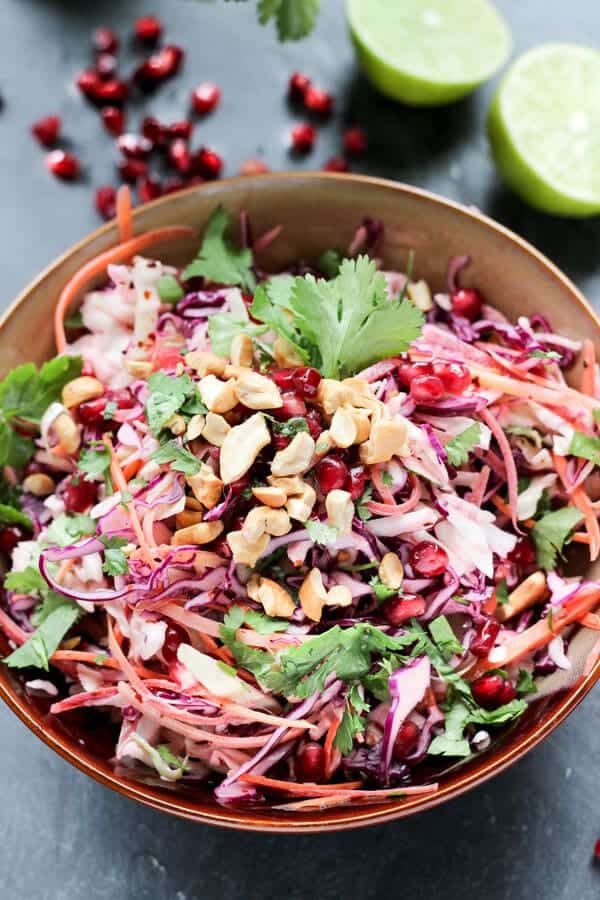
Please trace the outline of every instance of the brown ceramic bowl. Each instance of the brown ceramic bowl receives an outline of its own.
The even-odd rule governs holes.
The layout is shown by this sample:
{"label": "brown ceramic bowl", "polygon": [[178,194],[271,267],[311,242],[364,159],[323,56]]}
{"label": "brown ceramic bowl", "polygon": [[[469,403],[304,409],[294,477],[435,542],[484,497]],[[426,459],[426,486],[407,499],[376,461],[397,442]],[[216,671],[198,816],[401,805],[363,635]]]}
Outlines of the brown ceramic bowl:
{"label": "brown ceramic bowl", "polygon": [[[272,270],[300,257],[312,260],[325,248],[347,246],[358,223],[367,215],[381,218],[387,225],[382,254],[389,268],[404,268],[410,248],[416,250],[416,274],[443,290],[449,256],[470,253],[473,261],[464,278],[510,317],[540,311],[547,313],[556,329],[571,337],[593,337],[600,352],[600,321],[573,284],[532,246],[483,215],[422,191],[395,183],[359,176],[295,173],[236,179],[206,185],[156,201],[135,212],[136,232],[175,223],[203,226],[216,204],[223,204],[234,217],[243,208],[249,212],[255,235],[281,222],[284,232],[259,262]],[[175,789],[136,771],[115,769],[110,761],[113,737],[98,726],[98,717],[54,717],[25,693],[13,672],[0,665],[0,696],[28,727],[61,756],[103,784],[156,809],[200,822],[247,830],[301,832],[343,829],[386,822],[428,809],[462,793],[511,765],[553,731],[587,694],[600,675],[600,665],[583,676],[584,662],[596,636],[582,628],[571,644],[574,665],[568,681],[551,676],[541,697],[512,729],[504,733],[490,749],[464,765],[448,767],[439,777],[440,789],[435,795],[396,800],[377,806],[292,814],[263,809],[241,811],[219,807],[207,789]],[[51,315],[58,293],[70,276],[87,261],[116,242],[116,225],[108,223],[59,258],[23,292],[0,322],[0,376],[23,361],[41,362],[54,353]],[[164,260],[181,263],[193,256],[194,241],[154,250]],[[7,641],[0,636],[0,655],[8,653]]]}

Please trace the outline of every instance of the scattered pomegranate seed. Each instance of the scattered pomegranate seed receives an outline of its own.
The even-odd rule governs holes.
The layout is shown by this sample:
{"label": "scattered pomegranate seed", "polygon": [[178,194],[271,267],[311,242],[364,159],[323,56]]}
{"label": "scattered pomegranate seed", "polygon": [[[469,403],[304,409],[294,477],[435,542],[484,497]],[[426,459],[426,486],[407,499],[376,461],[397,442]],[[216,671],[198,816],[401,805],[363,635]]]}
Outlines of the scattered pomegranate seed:
{"label": "scattered pomegranate seed", "polygon": [[273,413],[276,418],[281,421],[285,421],[293,417],[305,417],[307,410],[306,404],[301,396],[297,393],[292,391],[282,393],[282,405],[279,409],[274,409]]}
{"label": "scattered pomegranate seed", "polygon": [[316,409],[310,409],[305,416],[311,437],[316,441],[322,432],[323,430],[323,424],[320,415]]}
{"label": "scattered pomegranate seed", "polygon": [[189,635],[185,628],[173,622],[169,622],[165,632],[165,637],[162,649],[163,658],[167,665],[171,665],[177,662],[177,652],[181,643],[189,643]]}
{"label": "scattered pomegranate seed", "polygon": [[418,726],[413,722],[409,720],[403,722],[400,727],[393,746],[393,756],[396,760],[403,761],[416,748],[420,734]]}
{"label": "scattered pomegranate seed", "polygon": [[147,174],[147,164],[144,160],[130,158],[132,159],[125,159],[118,163],[117,167],[122,179],[129,183],[134,183],[140,178]]}
{"label": "scattered pomegranate seed", "polygon": [[143,136],[129,133],[120,136],[116,143],[119,150],[127,159],[144,159],[148,157],[152,150],[153,146],[150,140]]}
{"label": "scattered pomegranate seed", "polygon": [[101,80],[99,74],[94,70],[83,70],[77,75],[76,84],[82,94],[89,98],[93,98],[97,90]]}
{"label": "scattered pomegranate seed", "polygon": [[437,376],[429,375],[420,375],[412,379],[410,386],[410,395],[413,400],[424,403],[439,400],[445,392],[443,383]]}
{"label": "scattered pomegranate seed", "polygon": [[413,379],[420,376],[433,374],[433,365],[430,363],[402,363],[398,370],[398,376],[400,381],[405,387],[409,387]]}
{"label": "scattered pomegranate seed", "polygon": [[303,102],[305,98],[306,93],[311,86],[311,81],[308,76],[300,72],[294,72],[289,80],[288,87],[288,94],[290,99],[294,102]]}
{"label": "scattered pomegranate seed", "polygon": [[61,179],[72,180],[76,178],[79,173],[79,162],[76,156],[61,150],[54,150],[47,154],[46,160],[46,164],[50,172]]}
{"label": "scattered pomegranate seed", "polygon": [[108,220],[114,218],[116,211],[116,189],[111,186],[102,186],[96,190],[95,197],[95,205],[97,210],[104,219]]}
{"label": "scattered pomegranate seed", "polygon": [[249,176],[268,173],[270,170],[266,164],[260,160],[253,159],[245,160],[240,167],[239,174],[243,176]]}
{"label": "scattered pomegranate seed", "polygon": [[70,512],[83,513],[93,504],[96,494],[96,487],[94,483],[81,478],[78,480],[71,480],[66,486],[62,495],[66,510]]}
{"label": "scattered pomegranate seed", "polygon": [[467,367],[459,363],[449,363],[435,362],[433,366],[434,375],[440,379],[446,391],[451,394],[462,394],[471,382],[471,377]]}
{"label": "scattered pomegranate seed", "polygon": [[322,379],[320,372],[315,368],[304,366],[306,367],[299,367],[294,370],[293,382],[297,391],[302,394],[305,399],[313,400],[317,394],[318,388]]}
{"label": "scattered pomegranate seed", "polygon": [[136,186],[138,196],[141,202],[144,203],[149,202],[161,196],[162,192],[162,188],[159,180],[151,176],[141,177]]}
{"label": "scattered pomegranate seed", "polygon": [[500,624],[494,620],[487,620],[478,627],[474,638],[471,643],[470,648],[471,652],[476,656],[482,658],[487,657],[494,645],[500,630]]}
{"label": "scattered pomegranate seed", "polygon": [[600,839],[599,839],[595,842],[594,849],[594,856],[596,861],[600,862]]}
{"label": "scattered pomegranate seed", "polygon": [[503,705],[502,695],[504,694],[505,680],[501,675],[489,673],[480,676],[472,682],[471,688],[473,696],[477,703],[484,708],[491,710]]}
{"label": "scattered pomegranate seed", "polygon": [[194,124],[188,120],[180,120],[169,125],[167,129],[168,139],[178,139],[189,140],[193,130]]}
{"label": "scattered pomegranate seed", "polygon": [[298,153],[307,153],[313,148],[316,138],[316,131],[314,127],[308,123],[304,123],[293,128],[291,132],[291,146],[293,150]]}
{"label": "scattered pomegranate seed", "polygon": [[405,595],[403,596],[389,597],[382,605],[381,609],[384,619],[390,624],[394,626],[399,626],[412,618],[422,615],[425,610],[425,599],[420,595],[409,596]]}
{"label": "scattered pomegranate seed", "polygon": [[158,120],[156,117],[148,116],[143,119],[141,128],[141,132],[143,136],[152,142],[155,146],[159,146],[167,142],[169,128]]}
{"label": "scattered pomegranate seed", "polygon": [[135,81],[144,89],[151,89],[164,80],[175,75],[179,69],[184,57],[184,51],[178,45],[167,45],[144,61],[137,69],[134,74]]}
{"label": "scattered pomegranate seed", "polygon": [[117,57],[110,53],[103,53],[98,55],[95,64],[96,71],[102,80],[107,80],[113,78],[117,71]]}
{"label": "scattered pomegranate seed", "polygon": [[0,529],[0,551],[6,555],[10,555],[18,543],[23,539],[23,535],[17,527],[9,526]]}
{"label": "scattered pomegranate seed", "polygon": [[363,494],[366,487],[367,477],[367,473],[363,466],[359,465],[350,469],[349,473],[344,485],[344,490],[349,492],[353,501],[358,500]]}
{"label": "scattered pomegranate seed", "polygon": [[109,392],[109,399],[117,403],[118,409],[131,409],[136,405],[137,400],[128,388],[121,389]]}
{"label": "scattered pomegranate seed", "polygon": [[125,114],[123,110],[118,107],[112,106],[106,106],[101,111],[101,116],[105,129],[111,134],[115,136],[121,135],[125,126]]}
{"label": "scattered pomegranate seed", "polygon": [[149,45],[155,45],[161,37],[163,28],[162,23],[156,16],[150,15],[140,16],[136,21],[134,28],[136,37],[142,42]]}
{"label": "scattered pomegranate seed", "polygon": [[219,178],[223,166],[223,162],[220,156],[213,151],[207,148],[202,148],[193,156],[193,166],[196,173],[208,180],[213,180]]}
{"label": "scattered pomegranate seed", "polygon": [[311,86],[306,91],[304,97],[304,105],[306,109],[323,117],[327,117],[332,114],[334,102],[332,95],[325,91]]}
{"label": "scattered pomegranate seed", "polygon": [[[104,411],[108,402],[106,397],[99,398],[83,402],[77,408],[77,416],[80,422],[84,425],[102,427],[105,421],[103,417]],[[100,187],[99,191],[104,189]],[[100,211],[102,215],[102,210],[98,210]]]}
{"label": "scattered pomegranate seed", "polygon": [[35,122],[31,127],[31,132],[42,145],[47,147],[52,145],[56,142],[60,132],[61,124],[61,119],[57,116],[49,116]]}
{"label": "scattered pomegranate seed", "polygon": [[368,141],[367,136],[364,130],[358,127],[347,128],[343,135],[343,143],[345,151],[351,155],[356,156],[361,156],[365,154],[368,148]]}
{"label": "scattered pomegranate seed", "polygon": [[342,460],[334,456],[327,456],[318,463],[315,468],[315,474],[321,491],[325,495],[334,490],[343,488],[348,476],[348,468]]}
{"label": "scattered pomegranate seed", "polygon": [[349,171],[349,164],[342,156],[335,156],[327,160],[323,166],[323,171],[344,173]]}
{"label": "scattered pomegranate seed", "polygon": [[428,541],[421,541],[412,548],[410,554],[410,560],[412,568],[419,574],[428,578],[442,575],[448,566],[448,556],[446,552],[443,548],[432,542]]}
{"label": "scattered pomegranate seed", "polygon": [[294,763],[295,773],[296,779],[300,782],[304,782],[319,783],[325,779],[325,752],[322,746],[315,742],[307,742],[299,750]]}
{"label": "scattered pomegranate seed", "polygon": [[201,115],[206,115],[215,109],[219,105],[221,94],[220,89],[214,83],[208,82],[204,82],[197,86],[193,91],[191,97],[191,104],[195,112]]}
{"label": "scattered pomegranate seed", "polygon": [[454,292],[451,297],[452,309],[454,313],[467,319],[473,321],[480,316],[483,299],[480,293],[475,289],[461,289]]}
{"label": "scattered pomegranate seed", "polygon": [[125,81],[114,79],[115,80],[100,81],[91,96],[94,101],[99,105],[119,105],[123,103],[127,100],[129,93],[129,89],[128,85]]}
{"label": "scattered pomegranate seed", "polygon": [[168,154],[170,164],[182,175],[188,175],[192,168],[192,159],[187,142],[182,139],[177,139],[170,144]]}
{"label": "scattered pomegranate seed", "polygon": [[119,48],[120,42],[118,36],[110,29],[106,27],[99,27],[92,33],[92,44],[93,50],[97,53],[115,53]]}

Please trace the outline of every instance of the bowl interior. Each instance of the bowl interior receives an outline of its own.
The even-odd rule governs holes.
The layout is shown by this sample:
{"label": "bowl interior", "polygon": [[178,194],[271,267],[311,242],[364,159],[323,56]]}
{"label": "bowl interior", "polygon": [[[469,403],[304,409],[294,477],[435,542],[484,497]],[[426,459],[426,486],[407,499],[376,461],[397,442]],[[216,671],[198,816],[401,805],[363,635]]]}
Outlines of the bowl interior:
{"label": "bowl interior", "polygon": [[[555,329],[572,338],[591,337],[600,353],[600,322],[568,279],[524,241],[479,214],[420,191],[384,181],[359,177],[301,173],[238,179],[211,184],[160,200],[135,212],[136,233],[173,223],[202,227],[217,204],[225,205],[235,223],[240,210],[247,209],[255,236],[281,223],[282,235],[258,258],[261,266],[272,272],[299,258],[314,260],[325,248],[345,249],[364,216],[382,219],[386,229],[381,254],[387,268],[405,270],[409,252],[415,250],[415,277],[426,279],[435,290],[445,290],[448,258],[467,253],[473,258],[460,283],[476,286],[511,319],[541,311],[549,317]],[[173,788],[137,770],[115,769],[110,760],[114,744],[111,729],[98,726],[98,716],[81,713],[55,719],[44,704],[28,696],[10,670],[0,666],[0,695],[32,730],[68,760],[107,785],[156,808],[200,821],[245,829],[303,831],[354,827],[401,817],[444,801],[500,771],[541,740],[573,709],[600,675],[598,666],[584,676],[584,662],[597,637],[583,628],[572,643],[573,669],[568,677],[557,676],[519,722],[485,753],[460,766],[451,766],[441,775],[439,792],[431,797],[396,800],[384,805],[292,815],[262,808],[241,811],[218,806],[206,788]],[[51,326],[52,310],[62,286],[83,264],[116,242],[116,227],[110,224],[91,235],[54,263],[17,299],[0,324],[0,377],[17,364],[27,361],[41,362],[55,353]],[[151,254],[175,265],[190,260],[198,243],[192,239],[154,247]],[[0,635],[0,654],[8,652],[7,640]],[[575,368],[568,377],[576,382],[579,374]]]}

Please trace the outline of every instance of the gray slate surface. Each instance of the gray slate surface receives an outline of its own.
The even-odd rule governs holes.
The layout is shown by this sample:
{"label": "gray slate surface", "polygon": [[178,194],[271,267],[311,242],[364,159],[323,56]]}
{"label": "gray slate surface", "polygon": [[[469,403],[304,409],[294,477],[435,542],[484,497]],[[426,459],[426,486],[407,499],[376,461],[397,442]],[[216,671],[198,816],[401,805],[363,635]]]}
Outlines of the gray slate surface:
{"label": "gray slate surface", "polygon": [[[401,896],[451,900],[462,896],[501,900],[596,900],[600,894],[600,869],[591,862],[593,843],[600,834],[598,791],[600,780],[599,695],[596,691],[545,744],[487,786],[419,818],[362,832],[298,838],[229,833],[175,821],[114,795],[77,772],[43,746],[5,709],[0,709],[0,790],[2,801],[0,852],[0,897],[33,900],[191,900],[226,897],[230,900],[264,900],[284,895],[291,900]],[[134,16],[152,9],[169,21],[169,37],[188,48],[185,74],[166,86],[149,105],[159,114],[185,110],[190,86],[207,77],[220,82],[225,97],[218,113],[197,128],[197,137],[221,150],[233,175],[244,158],[261,154],[274,169],[289,167],[285,140],[291,119],[282,94],[291,70],[304,68],[339,97],[339,116],[320,133],[318,150],[303,165],[312,169],[338,150],[343,119],[355,119],[368,127],[372,146],[363,170],[411,182],[478,206],[530,239],[560,265],[599,303],[600,223],[551,220],[526,209],[499,184],[487,153],[483,124],[491,88],[452,108],[434,111],[405,110],[377,96],[358,75],[345,29],[342,0],[321,0],[325,8],[316,35],[298,46],[278,46],[271,31],[255,26],[253,3],[196,3],[186,0],[63,2],[56,0],[2,0],[0,11],[0,88],[5,104],[0,116],[1,278],[4,305],[45,265],[97,224],[89,189],[112,178],[108,138],[71,86],[73,74],[86,63],[89,31],[103,22],[124,30]],[[597,0],[497,0],[512,25],[517,51],[546,40],[598,41],[600,16]],[[27,128],[36,117],[56,111],[64,116],[65,130],[88,167],[88,182],[64,187],[50,178]]]}

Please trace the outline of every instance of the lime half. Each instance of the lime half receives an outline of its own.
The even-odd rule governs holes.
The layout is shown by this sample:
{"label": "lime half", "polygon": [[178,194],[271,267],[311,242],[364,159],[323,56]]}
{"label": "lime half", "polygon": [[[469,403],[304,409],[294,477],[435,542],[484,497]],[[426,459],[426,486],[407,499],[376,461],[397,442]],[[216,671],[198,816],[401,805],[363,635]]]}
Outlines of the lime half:
{"label": "lime half", "polygon": [[570,217],[590,216],[600,212],[600,53],[593,49],[567,44],[548,44],[529,51],[516,61],[503,80],[489,111],[488,130],[494,156],[501,173],[510,186],[526,201],[542,211]]}
{"label": "lime half", "polygon": [[367,77],[382,93],[408,104],[425,106],[445,104],[461,98],[492,76],[507,59],[511,45],[510,33],[490,0],[347,0],[348,20],[361,64]]}

